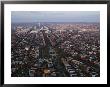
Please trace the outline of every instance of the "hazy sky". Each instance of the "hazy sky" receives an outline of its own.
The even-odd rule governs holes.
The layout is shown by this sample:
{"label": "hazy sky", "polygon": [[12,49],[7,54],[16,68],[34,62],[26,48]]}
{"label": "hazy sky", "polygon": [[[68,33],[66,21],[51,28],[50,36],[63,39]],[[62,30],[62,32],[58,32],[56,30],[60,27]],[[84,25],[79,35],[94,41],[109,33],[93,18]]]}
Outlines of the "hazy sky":
{"label": "hazy sky", "polygon": [[100,12],[98,11],[12,11],[11,14],[11,18],[12,22],[100,22]]}

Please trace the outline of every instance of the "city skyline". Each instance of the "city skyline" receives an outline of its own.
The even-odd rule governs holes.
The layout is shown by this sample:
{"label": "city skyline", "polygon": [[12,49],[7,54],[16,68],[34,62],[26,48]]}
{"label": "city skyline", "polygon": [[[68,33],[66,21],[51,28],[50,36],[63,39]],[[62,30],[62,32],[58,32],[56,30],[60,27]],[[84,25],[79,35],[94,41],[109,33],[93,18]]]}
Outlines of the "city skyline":
{"label": "city skyline", "polygon": [[98,11],[12,11],[11,13],[11,17],[12,23],[27,22],[100,22],[100,12]]}

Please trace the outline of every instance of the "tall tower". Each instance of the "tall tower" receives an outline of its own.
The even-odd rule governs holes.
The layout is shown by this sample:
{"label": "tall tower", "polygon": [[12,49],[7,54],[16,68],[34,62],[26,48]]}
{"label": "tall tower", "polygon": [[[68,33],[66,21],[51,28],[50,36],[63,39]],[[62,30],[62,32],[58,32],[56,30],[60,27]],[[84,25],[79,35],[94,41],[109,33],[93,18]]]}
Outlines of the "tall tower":
{"label": "tall tower", "polygon": [[40,21],[38,24],[38,25],[40,29]]}
{"label": "tall tower", "polygon": [[36,26],[34,26],[34,30],[38,29],[36,27]]}

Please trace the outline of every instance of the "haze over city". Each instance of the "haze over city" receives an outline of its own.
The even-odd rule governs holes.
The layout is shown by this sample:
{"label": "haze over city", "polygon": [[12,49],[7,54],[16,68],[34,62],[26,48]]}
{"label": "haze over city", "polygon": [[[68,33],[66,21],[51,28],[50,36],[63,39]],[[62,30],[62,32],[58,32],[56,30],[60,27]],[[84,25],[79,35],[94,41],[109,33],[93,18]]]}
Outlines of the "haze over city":
{"label": "haze over city", "polygon": [[12,23],[19,22],[100,22],[100,12],[98,11],[12,11],[11,13],[11,17]]}

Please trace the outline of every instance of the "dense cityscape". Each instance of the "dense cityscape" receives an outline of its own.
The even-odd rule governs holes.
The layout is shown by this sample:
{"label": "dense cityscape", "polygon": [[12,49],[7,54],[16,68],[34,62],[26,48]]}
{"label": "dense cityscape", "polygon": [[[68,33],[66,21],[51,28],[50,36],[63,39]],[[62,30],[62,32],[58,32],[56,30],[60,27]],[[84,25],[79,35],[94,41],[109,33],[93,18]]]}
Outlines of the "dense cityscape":
{"label": "dense cityscape", "polygon": [[12,23],[11,28],[12,28],[11,33],[11,76],[14,77],[99,77],[100,75],[100,25],[101,24],[93,22],[89,23],[82,22],[84,23],[78,22],[80,23],[70,22],[37,22],[35,23]]}

